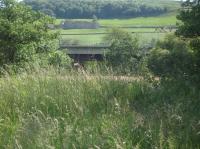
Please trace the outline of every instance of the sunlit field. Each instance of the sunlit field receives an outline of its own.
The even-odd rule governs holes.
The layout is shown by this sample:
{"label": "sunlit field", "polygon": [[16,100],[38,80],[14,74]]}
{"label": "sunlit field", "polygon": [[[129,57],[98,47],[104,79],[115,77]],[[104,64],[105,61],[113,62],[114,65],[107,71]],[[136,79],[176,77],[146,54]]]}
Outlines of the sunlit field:
{"label": "sunlit field", "polygon": [[[173,26],[175,25],[177,20],[176,19],[175,12],[155,17],[143,17],[128,19],[102,19],[98,20],[98,21],[103,28],[95,29],[76,29],[60,30],[58,31],[62,34],[61,37],[65,44],[73,44],[90,45],[99,44],[104,42],[104,38],[109,29],[115,27],[115,28],[119,27],[137,37],[140,38],[141,43],[151,43],[151,40],[156,41],[159,39],[163,39],[164,36],[170,33],[175,31],[173,30],[165,29],[161,31],[161,33],[159,33],[160,31],[152,27],[164,26]],[[90,19],[78,19],[80,22],[80,20],[84,20],[91,21]],[[57,19],[57,23],[58,23],[62,20],[58,19]]]}
{"label": "sunlit field", "polygon": [[[112,26],[119,27],[123,27],[140,26],[161,26],[172,25],[176,25],[176,20],[177,22],[176,15],[177,13],[175,12],[171,12],[173,13],[170,13],[158,16],[152,17],[141,17],[125,19],[99,19],[98,22],[103,26],[114,27]],[[71,20],[88,21],[93,21],[90,19],[73,19]],[[56,22],[56,24],[58,24],[64,19],[57,19]]]}
{"label": "sunlit field", "polygon": [[[98,34],[96,35],[62,35],[61,40],[63,45],[64,44],[68,44],[85,45],[90,45],[101,44],[105,42],[104,37],[107,35],[103,34]],[[160,39],[161,41],[164,38],[167,33],[136,33],[132,34],[134,36],[132,37],[136,37],[140,40],[141,44],[144,44],[144,42],[147,44],[153,42],[151,41],[156,41]],[[71,30],[72,32],[74,31],[72,30]]]}

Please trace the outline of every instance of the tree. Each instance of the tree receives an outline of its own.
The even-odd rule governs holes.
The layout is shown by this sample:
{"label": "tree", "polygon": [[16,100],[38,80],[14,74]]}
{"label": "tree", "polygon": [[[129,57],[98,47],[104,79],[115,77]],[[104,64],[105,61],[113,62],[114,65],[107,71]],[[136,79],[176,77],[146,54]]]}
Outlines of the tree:
{"label": "tree", "polygon": [[155,74],[162,77],[171,78],[177,80],[178,78],[186,80],[186,79],[191,80],[196,83],[199,79],[200,67],[200,39],[199,41],[200,33],[200,0],[196,0],[192,1],[188,0],[182,4],[182,9],[177,17],[180,21],[176,34],[178,37],[171,36],[167,36],[164,41],[158,43],[155,49],[151,50],[148,60],[148,66],[152,71]]}
{"label": "tree", "polygon": [[96,0],[47,0],[23,0],[24,3],[31,6],[34,10],[38,10],[44,12],[49,15],[55,14],[56,17],[61,18],[69,19],[70,18],[91,18],[93,14],[94,15],[95,15],[99,18],[117,18],[142,16],[146,16],[159,15],[165,13],[167,9],[166,7],[164,8],[159,4],[149,6],[146,2],[143,4],[138,4],[134,1],[130,0],[131,1],[117,1],[113,0],[109,1],[103,0],[98,1]]}
{"label": "tree", "polygon": [[92,22],[97,23],[98,19],[95,14],[94,16],[93,14],[92,18]]}
{"label": "tree", "polygon": [[176,34],[179,36],[182,36],[188,38],[195,38],[199,36],[200,36],[200,4],[200,0],[193,0],[192,2],[189,0],[188,0],[182,4],[182,8],[179,15],[178,14],[177,19],[181,21],[181,24],[180,22],[177,32],[176,30]]}
{"label": "tree", "polygon": [[113,28],[115,29],[113,29],[110,30],[108,35],[105,37],[105,41],[106,41],[112,44],[111,45],[109,49],[109,53],[106,55],[106,59],[108,63],[109,67],[110,65],[114,70],[119,71],[123,73],[129,73],[136,72],[138,69],[139,62],[141,58],[139,52],[139,45],[138,40],[137,38],[133,38],[131,34],[122,30]]}
{"label": "tree", "polygon": [[182,37],[186,40],[190,42],[190,45],[194,52],[196,57],[196,62],[194,66],[194,71],[198,74],[200,74],[200,0],[196,0],[190,1],[192,0],[188,0],[182,4],[182,8],[179,15],[177,17],[181,22],[178,27],[178,30],[176,31],[176,35],[180,37]]}
{"label": "tree", "polygon": [[13,0],[1,0],[0,3],[1,8],[0,11],[0,66],[7,64],[15,64],[23,62],[27,62],[33,60],[35,55],[40,53],[44,53],[52,50],[55,44],[54,41],[57,37],[57,34],[49,32],[48,25],[53,23],[53,20],[49,17],[41,13],[33,11],[31,8],[24,5],[16,2]]}
{"label": "tree", "polygon": [[179,38],[173,35],[169,35],[167,36],[166,36],[164,41],[159,41],[154,49],[151,50],[149,55],[148,58],[148,68],[157,76],[165,78],[169,78],[173,79],[184,78],[184,80],[188,79],[193,74],[194,58],[192,50],[190,50],[187,43]]}

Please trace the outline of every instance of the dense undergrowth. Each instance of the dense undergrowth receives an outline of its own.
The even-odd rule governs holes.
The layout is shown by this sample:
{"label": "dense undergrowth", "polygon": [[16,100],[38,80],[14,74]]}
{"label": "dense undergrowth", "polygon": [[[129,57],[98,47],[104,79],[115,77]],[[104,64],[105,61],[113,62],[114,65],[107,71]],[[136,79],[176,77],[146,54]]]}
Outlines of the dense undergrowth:
{"label": "dense undergrowth", "polygon": [[200,148],[200,101],[200,93],[198,89],[183,81],[179,82],[168,82],[140,79],[122,78],[118,77],[98,75],[76,72],[67,73],[62,71],[58,72],[54,69],[40,70],[34,73],[25,73],[13,76],[5,75],[0,80],[0,148],[95,148],[120,148],[161,149],[172,149],[176,148],[185,149],[193,149]]}

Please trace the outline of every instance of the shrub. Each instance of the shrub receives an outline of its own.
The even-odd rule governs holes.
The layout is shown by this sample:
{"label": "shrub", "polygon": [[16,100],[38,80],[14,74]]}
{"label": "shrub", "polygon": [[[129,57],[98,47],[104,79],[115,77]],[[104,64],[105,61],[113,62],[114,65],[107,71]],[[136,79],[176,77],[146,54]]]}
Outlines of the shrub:
{"label": "shrub", "polygon": [[56,49],[55,38],[56,40],[58,34],[49,31],[48,25],[54,23],[53,19],[38,12],[33,11],[31,8],[24,5],[13,0],[2,0],[0,3],[1,10],[0,8],[0,66],[11,64],[15,64],[14,65],[23,63],[32,62],[34,58],[37,54],[46,53],[52,50]]}
{"label": "shrub", "polygon": [[189,48],[187,43],[184,41],[172,35],[170,35],[166,37],[164,41],[162,41],[158,42],[156,48],[152,49],[148,58],[148,67],[155,75],[163,77],[179,78],[182,77],[186,78],[191,76],[193,74],[194,58],[193,51]]}
{"label": "shrub", "polygon": [[49,59],[48,57],[49,64],[57,67],[71,68],[71,65],[72,61],[67,54],[61,51],[53,51],[55,52],[51,52],[49,55]]}
{"label": "shrub", "polygon": [[138,38],[134,37],[129,33],[124,31],[123,30],[114,28],[110,30],[108,35],[105,37],[105,41],[106,41],[112,44],[111,45],[109,49],[109,51],[106,56],[106,58],[108,66],[112,67],[115,72],[122,73],[126,73],[124,74],[130,73],[137,72],[139,67],[140,59],[141,61],[141,56],[139,52],[139,45]]}

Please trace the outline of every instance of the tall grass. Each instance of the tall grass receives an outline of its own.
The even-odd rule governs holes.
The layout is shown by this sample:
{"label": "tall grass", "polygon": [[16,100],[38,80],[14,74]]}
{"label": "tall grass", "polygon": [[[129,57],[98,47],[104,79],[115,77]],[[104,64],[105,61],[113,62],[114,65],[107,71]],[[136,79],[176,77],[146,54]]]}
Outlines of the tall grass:
{"label": "tall grass", "polygon": [[90,75],[85,73],[65,72],[58,72],[54,70],[38,71],[34,73],[24,73],[19,75],[13,76],[6,75],[0,79],[0,148],[22,148],[26,149],[45,148],[92,148],[96,149],[105,148],[129,148],[152,149],[158,148],[161,149],[173,148],[190,149],[200,148],[200,133],[199,128],[200,108],[200,94],[198,89],[189,86],[185,83],[175,84],[167,83],[163,84],[158,81],[147,81],[143,79],[121,78],[110,75],[106,77],[101,75]]}

